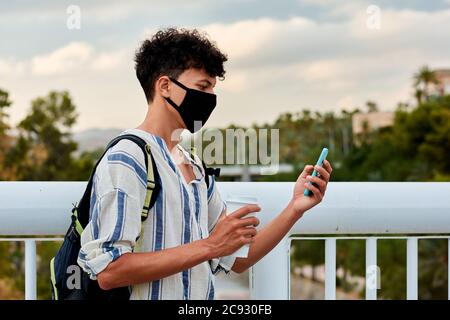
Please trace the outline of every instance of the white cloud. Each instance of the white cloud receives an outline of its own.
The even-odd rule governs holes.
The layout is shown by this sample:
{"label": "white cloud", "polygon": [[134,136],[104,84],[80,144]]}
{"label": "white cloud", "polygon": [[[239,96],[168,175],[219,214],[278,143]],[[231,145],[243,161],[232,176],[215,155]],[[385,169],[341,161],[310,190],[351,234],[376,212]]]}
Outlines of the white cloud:
{"label": "white cloud", "polygon": [[252,80],[251,76],[249,72],[236,70],[228,74],[226,74],[226,78],[224,82],[218,82],[217,85],[220,89],[226,92],[233,92],[237,93],[240,92],[244,92],[248,89],[250,84]]}
{"label": "white cloud", "polygon": [[273,45],[272,41],[281,35],[289,34],[296,31],[303,30],[308,30],[316,24],[312,21],[303,17],[295,17],[285,20],[278,20],[271,18],[265,17],[252,20],[245,20],[227,24],[221,23],[217,23],[201,26],[199,29],[206,31],[211,37],[218,44],[219,48],[226,52],[230,58],[235,60],[251,56],[264,54],[263,50],[268,46]]}
{"label": "white cloud", "polygon": [[89,62],[94,50],[90,45],[82,42],[73,42],[65,46],[47,54],[37,56],[32,59],[32,72],[37,75],[45,75],[43,76],[51,75],[66,74],[79,68]]}
{"label": "white cloud", "polygon": [[[92,61],[91,66],[93,70],[111,70],[116,68],[123,63],[127,61],[127,55],[128,51],[124,49],[119,50],[111,52],[106,52],[98,54]],[[132,58],[128,59],[129,60]]]}
{"label": "white cloud", "polygon": [[99,72],[103,71],[114,70],[124,66],[128,66],[132,60],[129,49],[121,49],[102,52],[98,52],[92,45],[84,42],[73,42],[47,53],[35,56],[29,59],[18,60],[9,58],[0,57],[0,75],[6,75],[16,77],[22,75],[26,72],[33,74],[37,77],[44,76],[71,76],[75,74],[83,74],[94,71]]}
{"label": "white cloud", "polygon": [[313,23],[305,18],[296,17],[283,21],[276,20],[269,18],[262,18],[254,20],[248,20],[240,21],[230,24],[217,23],[203,26],[199,29],[206,31],[210,35],[213,40],[217,42],[219,47],[227,53],[231,59],[238,59],[247,56],[252,55],[256,53],[267,45],[267,41],[292,28],[306,28]]}
{"label": "white cloud", "polygon": [[319,81],[336,80],[336,78],[344,73],[343,66],[338,60],[324,60],[314,61],[310,63],[300,64],[297,68],[298,72],[297,77],[306,79],[309,81]]}
{"label": "white cloud", "polygon": [[9,59],[3,58],[3,60],[0,56],[0,76],[17,76],[21,75],[25,71],[26,67],[25,63],[21,61],[18,61],[14,59]]}

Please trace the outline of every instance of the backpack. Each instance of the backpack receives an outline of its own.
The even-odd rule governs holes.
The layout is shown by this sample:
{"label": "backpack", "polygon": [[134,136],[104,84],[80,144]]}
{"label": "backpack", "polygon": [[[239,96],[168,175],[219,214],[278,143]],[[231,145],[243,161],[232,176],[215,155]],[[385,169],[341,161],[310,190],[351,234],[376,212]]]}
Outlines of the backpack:
{"label": "backpack", "polygon": [[[72,221],[66,233],[62,244],[56,255],[50,262],[51,288],[53,300],[101,300],[105,301],[128,300],[130,296],[130,292],[128,287],[115,288],[110,290],[105,290],[101,289],[96,280],[92,280],[89,276],[77,263],[78,255],[81,248],[81,234],[89,221],[89,217],[91,194],[93,178],[98,165],[108,150],[115,145],[122,139],[127,139],[137,144],[143,152],[147,171],[147,190],[143,207],[141,213],[141,221],[143,222],[147,219],[149,210],[153,207],[161,188],[159,175],[149,145],[141,138],[132,134],[126,134],[115,137],[108,145],[105,150],[94,166],[86,188],[82,197],[78,204],[73,207],[71,217]],[[206,167],[205,163],[202,160],[202,164],[205,171],[205,180],[208,188],[209,187],[209,175],[219,176],[220,169]],[[190,154],[192,158],[196,150],[192,148]]]}

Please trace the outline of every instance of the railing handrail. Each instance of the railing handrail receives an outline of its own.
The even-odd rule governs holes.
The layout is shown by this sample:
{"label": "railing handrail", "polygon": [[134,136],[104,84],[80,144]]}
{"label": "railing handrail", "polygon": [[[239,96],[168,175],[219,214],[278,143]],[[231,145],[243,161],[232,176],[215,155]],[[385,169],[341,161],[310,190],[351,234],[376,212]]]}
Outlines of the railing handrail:
{"label": "railing handrail", "polygon": [[[441,234],[450,233],[450,183],[446,182],[330,182],[327,193],[323,202],[308,212],[304,216],[291,230],[291,234]],[[87,182],[0,182],[0,235],[63,235],[69,225],[72,203],[79,201]],[[258,197],[262,210],[258,215],[263,225],[275,217],[286,205],[292,194],[293,182],[220,182],[219,188],[224,199],[230,194],[244,194]]]}

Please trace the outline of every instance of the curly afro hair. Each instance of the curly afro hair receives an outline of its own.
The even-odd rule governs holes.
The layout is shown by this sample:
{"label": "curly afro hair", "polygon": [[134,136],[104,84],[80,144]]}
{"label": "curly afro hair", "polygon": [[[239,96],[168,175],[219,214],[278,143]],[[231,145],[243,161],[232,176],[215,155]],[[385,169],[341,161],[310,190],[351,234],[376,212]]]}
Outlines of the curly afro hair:
{"label": "curly afro hair", "polygon": [[173,77],[177,79],[181,73],[190,68],[196,68],[205,70],[211,76],[217,76],[223,79],[225,74],[224,64],[227,60],[227,56],[218,49],[215,43],[209,40],[206,34],[201,33],[195,29],[191,30],[174,28],[168,28],[159,31],[150,38],[144,41],[138,49],[135,55],[135,65],[136,75],[144,91],[148,104],[154,99],[154,86],[156,81],[160,76],[165,75]]}

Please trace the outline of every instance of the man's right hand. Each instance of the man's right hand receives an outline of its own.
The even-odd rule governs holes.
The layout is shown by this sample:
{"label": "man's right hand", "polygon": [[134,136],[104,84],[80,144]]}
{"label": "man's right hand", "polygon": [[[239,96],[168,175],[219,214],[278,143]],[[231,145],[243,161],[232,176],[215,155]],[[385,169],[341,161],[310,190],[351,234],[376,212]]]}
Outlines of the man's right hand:
{"label": "man's right hand", "polygon": [[259,226],[259,219],[255,217],[244,217],[251,213],[258,212],[262,209],[257,205],[247,205],[227,215],[223,214],[217,223],[209,237],[206,240],[213,249],[215,257],[221,257],[229,255],[233,253],[246,244],[250,244],[254,241],[254,237],[257,233],[256,226]]}

